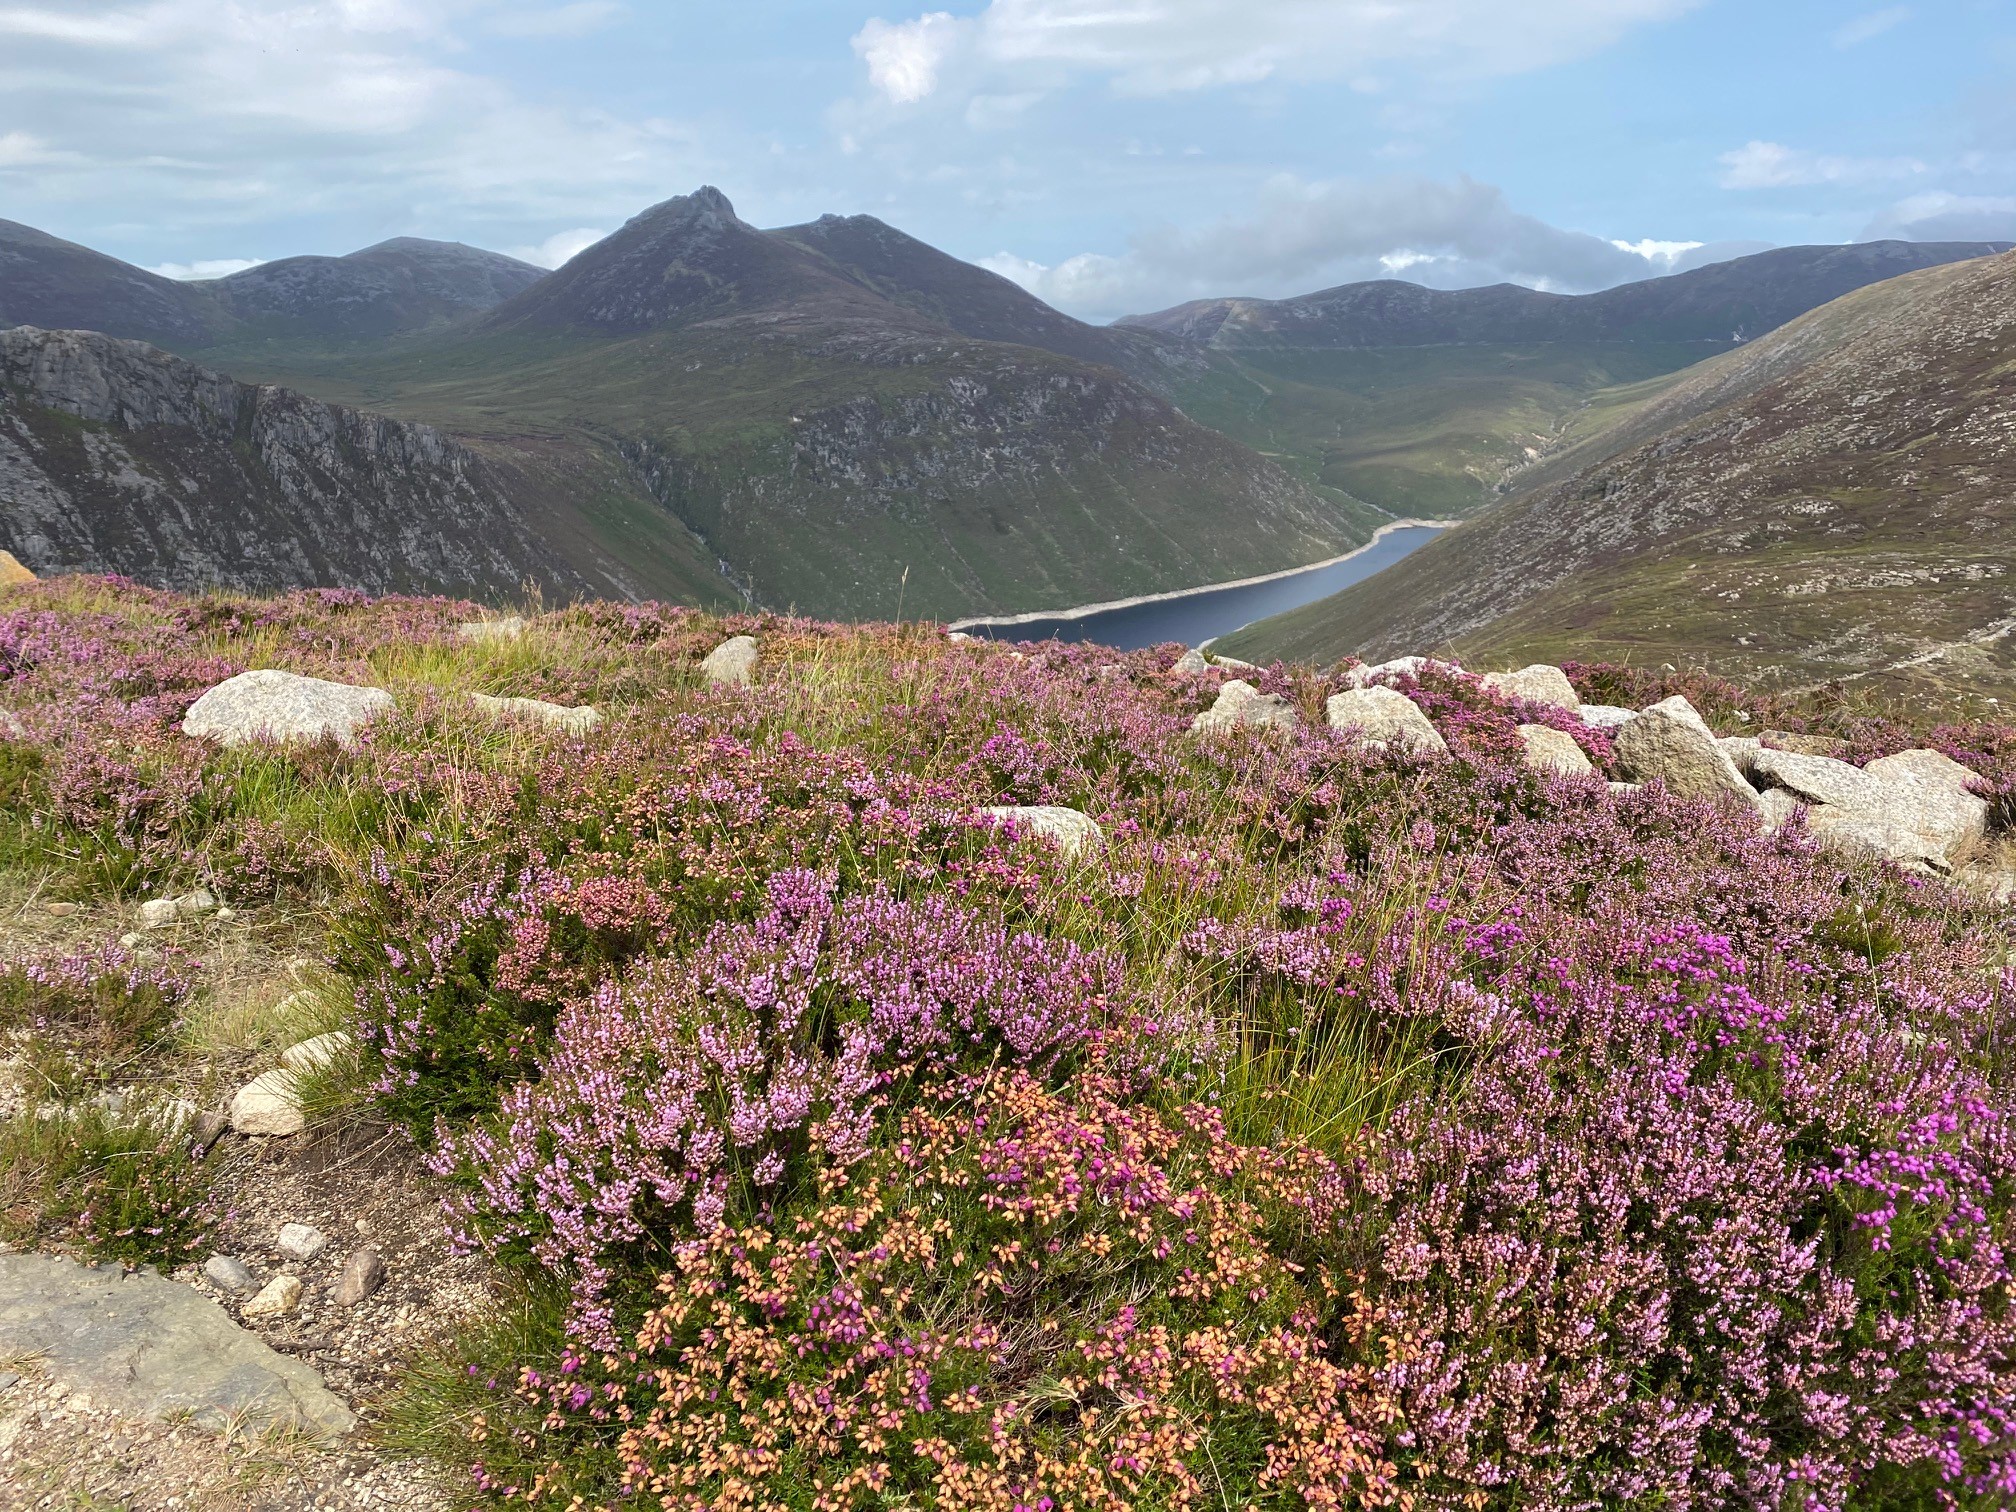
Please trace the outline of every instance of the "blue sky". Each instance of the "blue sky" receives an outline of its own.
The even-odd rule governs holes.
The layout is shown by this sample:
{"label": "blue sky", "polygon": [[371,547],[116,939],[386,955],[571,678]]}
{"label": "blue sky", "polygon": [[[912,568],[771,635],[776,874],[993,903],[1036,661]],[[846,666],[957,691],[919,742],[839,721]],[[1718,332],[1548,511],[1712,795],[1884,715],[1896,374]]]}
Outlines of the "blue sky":
{"label": "blue sky", "polygon": [[305,251],[340,253],[395,234],[461,239],[550,263],[649,204],[711,181],[760,225],[863,210],[1018,279],[1075,313],[1097,319],[1213,293],[1280,295],[1386,274],[1444,285],[1509,280],[1567,290],[1591,289],[1748,246],[1895,236],[2016,239],[2016,0],[956,0],[716,0],[0,0],[0,213],[152,267],[206,271]]}

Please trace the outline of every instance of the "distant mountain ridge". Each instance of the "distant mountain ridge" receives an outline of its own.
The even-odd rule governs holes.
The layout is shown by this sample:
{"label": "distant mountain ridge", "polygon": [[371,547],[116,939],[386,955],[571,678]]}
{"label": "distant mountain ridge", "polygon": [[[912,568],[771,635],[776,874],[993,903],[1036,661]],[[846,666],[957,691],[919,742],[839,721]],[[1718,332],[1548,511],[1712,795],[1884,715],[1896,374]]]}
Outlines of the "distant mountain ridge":
{"label": "distant mountain ridge", "polygon": [[2009,243],[1926,243],[1879,241],[1846,245],[1780,248],[1585,295],[1555,294],[1507,284],[1464,290],[1438,290],[1395,279],[1356,283],[1288,299],[1219,298],[1194,301],[1157,313],[1122,317],[1117,325],[1148,330],[1222,350],[1277,347],[1337,349],[1579,341],[1731,342],[1752,339],[1855,289],[1917,270],[2010,250]]}
{"label": "distant mountain ridge", "polygon": [[1651,402],[1536,472],[1512,498],[1376,578],[1325,601],[1243,630],[1227,643],[1238,655],[1318,660],[1454,650],[1484,660],[1574,656],[1599,647],[1645,659],[1707,660],[1737,676],[1809,682],[1870,675],[1921,682],[1963,679],[1980,691],[2016,692],[2016,261],[2013,254],[1920,271],[1846,296],[1756,342],[1703,364]]}
{"label": "distant mountain ridge", "polygon": [[17,223],[0,221],[0,326],[91,330],[120,339],[143,340],[187,353],[261,338],[313,342],[372,340],[408,334],[480,313],[508,299],[546,276],[545,270],[493,252],[454,243],[402,237],[338,257],[300,256],[264,263],[217,280],[171,280]]}

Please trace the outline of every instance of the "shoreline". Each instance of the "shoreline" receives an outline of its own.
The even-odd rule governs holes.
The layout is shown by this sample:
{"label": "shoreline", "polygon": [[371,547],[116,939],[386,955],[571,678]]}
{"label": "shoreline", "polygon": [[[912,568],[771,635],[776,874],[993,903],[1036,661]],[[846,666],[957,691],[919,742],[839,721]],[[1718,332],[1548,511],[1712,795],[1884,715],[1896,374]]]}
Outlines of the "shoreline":
{"label": "shoreline", "polygon": [[1452,529],[1463,521],[1403,518],[1379,526],[1367,542],[1339,556],[1270,573],[1239,579],[1091,604],[1060,610],[1031,611],[1008,616],[973,616],[947,623],[947,631],[962,631],[977,627],[1010,627],[1054,620],[1073,621],[1112,611],[1185,598],[1218,591],[1258,585],[1341,564],[1373,549],[1388,533],[1409,528]]}

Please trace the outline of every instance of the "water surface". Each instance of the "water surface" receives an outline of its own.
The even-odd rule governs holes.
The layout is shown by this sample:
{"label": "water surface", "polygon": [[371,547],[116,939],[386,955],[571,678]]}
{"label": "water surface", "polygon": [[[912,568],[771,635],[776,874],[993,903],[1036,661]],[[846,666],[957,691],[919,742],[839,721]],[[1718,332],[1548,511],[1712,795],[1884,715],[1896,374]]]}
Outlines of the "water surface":
{"label": "water surface", "polygon": [[1428,525],[1399,526],[1348,558],[1257,582],[1211,587],[1075,616],[1051,616],[1010,623],[985,620],[964,621],[959,627],[974,635],[1010,641],[1055,639],[1094,642],[1129,651],[1171,641],[1193,646],[1230,633],[1257,620],[1303,606],[1363,580],[1396,563],[1448,528]]}

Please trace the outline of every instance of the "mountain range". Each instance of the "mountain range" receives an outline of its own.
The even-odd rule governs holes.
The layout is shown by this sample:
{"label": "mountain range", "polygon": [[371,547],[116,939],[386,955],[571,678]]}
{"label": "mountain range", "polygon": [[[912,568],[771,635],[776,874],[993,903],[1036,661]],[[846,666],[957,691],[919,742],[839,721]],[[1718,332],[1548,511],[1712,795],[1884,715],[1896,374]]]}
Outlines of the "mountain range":
{"label": "mountain range", "polygon": [[2003,255],[1914,272],[1852,293],[1650,392],[1617,394],[1584,436],[1534,469],[1513,497],[1364,585],[1245,630],[1224,644],[1238,655],[1316,660],[1445,650],[1484,661],[1596,654],[1703,662],[1760,682],[1892,681],[1986,694],[2016,690],[2016,255]]}
{"label": "mountain range", "polygon": [[[506,528],[494,562],[422,553],[416,579],[495,598],[512,573],[559,593],[643,593],[848,615],[956,615],[1053,607],[1275,571],[1348,550],[1395,513],[1468,513],[1573,441],[1596,396],[1635,381],[1639,400],[1741,334],[1903,269],[1979,255],[1979,243],[1785,249],[1590,296],[1368,284],[1287,301],[1216,300],[1101,328],[1070,319],[1013,284],[864,215],[762,231],[710,187],[652,207],[553,273],[466,245],[401,238],[341,257],[291,257],[216,280],[177,283],[31,229],[0,221],[0,326],[94,331],[190,358],[182,369],[93,346],[99,372],[195,394],[227,372],[242,385],[346,417],[351,437],[435,434]],[[202,564],[176,578],[274,587],[294,576],[364,581],[368,570],[335,554],[279,453],[210,457],[223,435],[211,424],[109,419],[68,385],[15,376],[0,403],[0,486],[17,555],[40,567],[103,565],[159,577],[170,546]],[[142,552],[135,500],[199,496],[228,528],[203,539],[201,506]],[[329,491],[403,466],[403,444],[319,465]],[[404,507],[469,520],[470,498],[416,473]],[[222,548],[254,521],[276,538],[264,553]],[[33,494],[37,524],[24,530],[11,501]],[[16,352],[17,376],[50,369]],[[100,438],[75,444],[65,415]]]}

